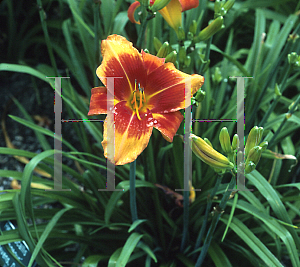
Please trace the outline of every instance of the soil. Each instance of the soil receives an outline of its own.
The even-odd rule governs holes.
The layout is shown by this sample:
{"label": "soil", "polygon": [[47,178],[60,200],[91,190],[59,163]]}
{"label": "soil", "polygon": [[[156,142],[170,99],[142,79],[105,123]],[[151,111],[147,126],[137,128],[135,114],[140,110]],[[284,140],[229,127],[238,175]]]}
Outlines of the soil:
{"label": "soil", "polygon": [[[8,116],[10,114],[24,119],[25,118],[23,114],[12,100],[12,96],[15,98],[21,103],[31,117],[37,116],[42,119],[43,127],[47,127],[54,132],[54,92],[50,85],[44,82],[34,78],[26,74],[13,73],[7,72],[2,72],[0,75],[0,97],[1,101],[0,112],[2,118],[5,118],[6,131],[12,143],[16,148],[36,153],[41,153],[43,150],[33,130],[15,121]],[[11,155],[6,155],[0,154],[0,169],[5,170],[10,170],[22,172],[25,166]],[[69,141],[77,148],[80,146],[79,141],[75,134],[71,124],[64,124],[62,131],[63,137]],[[12,179],[11,177],[0,177],[0,190],[12,188],[10,186]],[[7,145],[5,141],[3,131],[1,126],[0,131],[0,147],[6,147]],[[46,138],[52,148],[54,147],[54,139],[46,135]],[[73,161],[68,159],[63,159],[63,164],[67,164],[69,166],[73,166]],[[65,113],[63,110],[62,114],[62,118],[64,118]]]}

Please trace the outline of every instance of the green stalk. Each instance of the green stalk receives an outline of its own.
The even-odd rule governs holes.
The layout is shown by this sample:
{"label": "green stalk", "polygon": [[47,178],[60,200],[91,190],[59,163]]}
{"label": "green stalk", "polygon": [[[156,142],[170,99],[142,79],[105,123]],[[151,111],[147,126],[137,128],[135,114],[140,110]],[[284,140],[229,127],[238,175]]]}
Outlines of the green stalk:
{"label": "green stalk", "polygon": [[186,247],[186,245],[188,238],[189,228],[188,230],[189,218],[189,196],[190,192],[188,191],[184,191],[183,194],[183,233],[182,238],[181,245],[180,249],[182,253]]}
{"label": "green stalk", "polygon": [[[210,54],[210,48],[212,41],[212,37],[211,37],[207,40],[206,45],[207,43],[206,48],[204,61],[208,61]],[[203,72],[204,68],[204,64],[201,64],[199,71],[200,75]],[[207,62],[205,65],[206,66],[207,66]]]}
{"label": "green stalk", "polygon": [[[154,189],[153,192],[153,198],[155,210],[155,217],[161,244],[163,251],[165,251],[166,245],[165,234],[163,229],[163,225],[161,209],[162,209],[161,204],[159,200],[159,196],[158,191]],[[152,136],[149,141],[149,143],[146,149],[146,156],[145,158],[148,171],[147,175],[150,182],[154,184],[157,182],[156,177],[155,164],[153,151],[152,140]]]}
{"label": "green stalk", "polygon": [[55,74],[57,76],[58,76],[57,67],[53,52],[49,35],[47,27],[47,24],[45,18],[45,14],[44,9],[43,9],[41,0],[37,0],[37,4],[39,8],[40,20],[41,20],[42,28],[43,30],[46,43],[49,55],[52,67],[54,68]]}
{"label": "green stalk", "polygon": [[269,108],[265,114],[263,118],[259,124],[259,126],[263,127],[263,126],[273,111],[279,100],[281,96],[276,96],[276,97]]}
{"label": "green stalk", "polygon": [[142,22],[141,27],[140,29],[138,38],[137,43],[137,47],[140,48],[142,47],[142,45],[144,38],[145,33],[148,21],[148,18],[145,18]]}
{"label": "green stalk", "polygon": [[136,159],[134,162],[130,163],[130,208],[131,212],[132,222],[134,222],[137,220],[138,220],[137,212],[136,197],[136,189],[135,185],[136,173]]}
{"label": "green stalk", "polygon": [[[205,215],[204,220],[202,224],[201,229],[198,236],[196,242],[194,251],[195,250],[196,250],[200,247],[202,238],[203,238],[204,232],[205,232],[208,218],[208,215],[211,209],[212,204],[212,200],[214,197],[218,189],[220,184],[223,177],[223,175],[218,175],[215,185],[208,199]],[[196,253],[195,256],[196,258]]]}
{"label": "green stalk", "polygon": [[[101,3],[97,1],[94,5],[94,22],[95,36],[94,40],[95,58],[95,69],[99,66],[100,62],[99,61],[99,56],[100,52],[99,45],[99,28],[100,14],[99,3]],[[94,84],[95,86],[99,86],[99,81],[98,77],[97,77],[94,72]]]}
{"label": "green stalk", "polygon": [[[203,246],[199,257],[195,265],[195,267],[200,267],[204,261],[208,251],[212,238],[221,215],[221,213],[217,213],[216,211],[216,213],[213,217],[213,219],[207,235]],[[224,210],[227,202],[231,193],[231,191],[229,189],[233,189],[236,183],[236,178],[237,177],[233,176],[230,183],[229,182],[228,188],[223,197],[221,201],[219,206],[220,210]]]}
{"label": "green stalk", "polygon": [[137,42],[137,46],[138,48],[142,48],[144,37],[147,26],[148,21],[153,18],[154,18],[154,14],[150,13],[148,13],[147,6],[140,5],[142,6],[141,27],[139,31],[139,34]]}

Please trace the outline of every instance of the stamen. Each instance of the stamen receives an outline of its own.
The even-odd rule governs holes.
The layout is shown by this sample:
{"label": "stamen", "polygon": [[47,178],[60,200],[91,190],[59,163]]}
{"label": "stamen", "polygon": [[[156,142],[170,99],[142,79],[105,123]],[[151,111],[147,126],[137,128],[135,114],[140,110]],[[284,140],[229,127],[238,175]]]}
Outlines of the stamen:
{"label": "stamen", "polygon": [[140,102],[138,110],[139,109],[142,107],[142,95],[141,91],[139,91],[140,95]]}
{"label": "stamen", "polygon": [[135,96],[136,92],[134,90],[133,94],[133,98],[131,102],[132,105],[135,101]]}
{"label": "stamen", "polygon": [[133,98],[131,102],[129,103],[134,104],[134,106],[133,108],[135,109],[137,116],[139,120],[142,120],[139,114],[139,110],[142,108],[143,104],[143,98],[145,101],[145,97],[144,93],[143,88],[140,87],[140,83],[138,84],[139,94],[139,106],[137,106],[137,98],[136,100],[137,95],[136,90],[137,92],[137,81],[135,78],[135,90],[133,92]]}

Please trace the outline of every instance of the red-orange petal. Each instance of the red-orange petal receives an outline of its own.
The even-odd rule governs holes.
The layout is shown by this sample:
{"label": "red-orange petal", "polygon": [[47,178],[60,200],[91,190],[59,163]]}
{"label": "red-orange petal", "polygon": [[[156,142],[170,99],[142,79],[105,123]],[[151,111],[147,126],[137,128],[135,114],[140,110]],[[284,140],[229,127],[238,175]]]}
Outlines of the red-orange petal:
{"label": "red-orange petal", "polygon": [[147,72],[147,74],[151,73],[153,71],[164,64],[165,60],[165,58],[160,58],[156,56],[152,55],[148,53],[145,53],[142,49],[142,56]]}
{"label": "red-orange petal", "polygon": [[[115,150],[114,165],[123,165],[134,161],[142,152],[147,146],[153,129],[153,120],[151,112],[140,112],[141,120],[138,119],[136,114],[127,106],[127,102],[123,101],[118,103],[115,107],[115,111],[114,116],[115,121],[114,125],[107,126],[107,119],[105,120],[104,125],[104,140],[102,141],[102,145],[104,149],[104,156],[107,157],[107,132],[108,126],[111,130],[115,126]],[[110,161],[113,162],[113,158],[109,158]]]}
{"label": "red-orange petal", "polygon": [[172,142],[173,138],[177,131],[183,118],[183,117],[180,111],[176,111],[176,112],[167,113],[163,114],[157,113],[152,113],[153,118],[153,122],[154,128],[158,129],[163,135],[163,136],[167,141]]}
{"label": "red-orange petal", "polygon": [[[120,101],[124,100],[128,100],[132,92],[134,91],[135,79],[137,79],[137,83],[141,83],[141,87],[145,87],[145,84],[147,79],[147,75],[142,57],[138,50],[133,47],[131,42],[127,41],[124,37],[117,35],[111,35],[107,37],[107,39],[102,41],[101,46],[101,52],[103,56],[103,60],[101,65],[97,68],[96,73],[104,85],[107,87],[107,77],[114,77],[114,93],[115,99]],[[106,88],[110,91],[110,88]]]}
{"label": "red-orange petal", "polygon": [[[107,89],[104,87],[94,87],[96,88],[92,88],[91,93],[90,106],[88,115],[90,116],[94,115],[103,114],[107,114]],[[114,100],[114,104],[112,101],[111,105],[116,105],[119,101],[115,99]]]}
{"label": "red-orange petal", "polygon": [[134,17],[134,14],[136,10],[140,5],[141,4],[137,1],[133,2],[135,3],[132,3],[128,9],[128,16],[129,20],[133,23],[140,24],[140,21],[136,21]]}
{"label": "red-orange petal", "polygon": [[176,69],[172,63],[167,63],[149,74],[147,84],[145,91],[147,101],[147,106],[151,111],[153,113],[166,113],[173,112],[186,107],[187,105],[185,102],[185,82],[189,83],[189,79],[191,79],[191,96],[198,91],[204,82],[204,78],[200,75],[195,74],[191,75],[186,74]]}
{"label": "red-orange petal", "polygon": [[180,3],[182,8],[182,12],[183,12],[190,9],[198,7],[199,3],[199,0],[179,0]]}

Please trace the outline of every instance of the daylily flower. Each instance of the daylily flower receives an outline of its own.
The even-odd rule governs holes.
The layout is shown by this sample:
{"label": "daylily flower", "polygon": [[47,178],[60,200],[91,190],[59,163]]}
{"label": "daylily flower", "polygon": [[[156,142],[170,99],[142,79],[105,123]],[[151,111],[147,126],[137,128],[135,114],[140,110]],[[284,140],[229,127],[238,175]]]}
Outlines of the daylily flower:
{"label": "daylily flower", "polygon": [[[117,165],[121,165],[132,162],[138,157],[147,146],[152,133],[153,127],[159,130],[167,141],[172,142],[173,138],[179,127],[183,117],[179,110],[185,108],[185,82],[187,78],[191,78],[191,95],[197,92],[204,82],[204,78],[198,74],[189,75],[177,70],[172,63],[164,63],[164,59],[152,55],[144,52],[140,53],[123,37],[116,35],[112,35],[101,42],[101,50],[103,57],[102,64],[97,68],[96,73],[102,82],[106,87],[97,87],[92,89],[90,107],[88,115],[107,114],[107,95],[111,93],[109,88],[107,88],[107,77],[119,77],[114,80],[114,110],[115,148],[114,159],[108,159]],[[107,126],[107,117],[104,123],[104,139],[102,143],[104,150],[104,156],[107,157]]]}
{"label": "daylily flower", "polygon": [[[157,11],[159,11],[159,12],[171,27],[177,32],[179,27],[182,27],[182,20],[181,13],[187,10],[198,7],[199,3],[199,0],[171,0],[165,7]],[[131,22],[139,24],[140,22],[135,20],[134,15],[135,10],[141,5],[138,1],[134,1],[136,2],[132,3],[128,10],[128,17]],[[161,0],[150,0],[150,6],[154,5],[155,2]]]}

